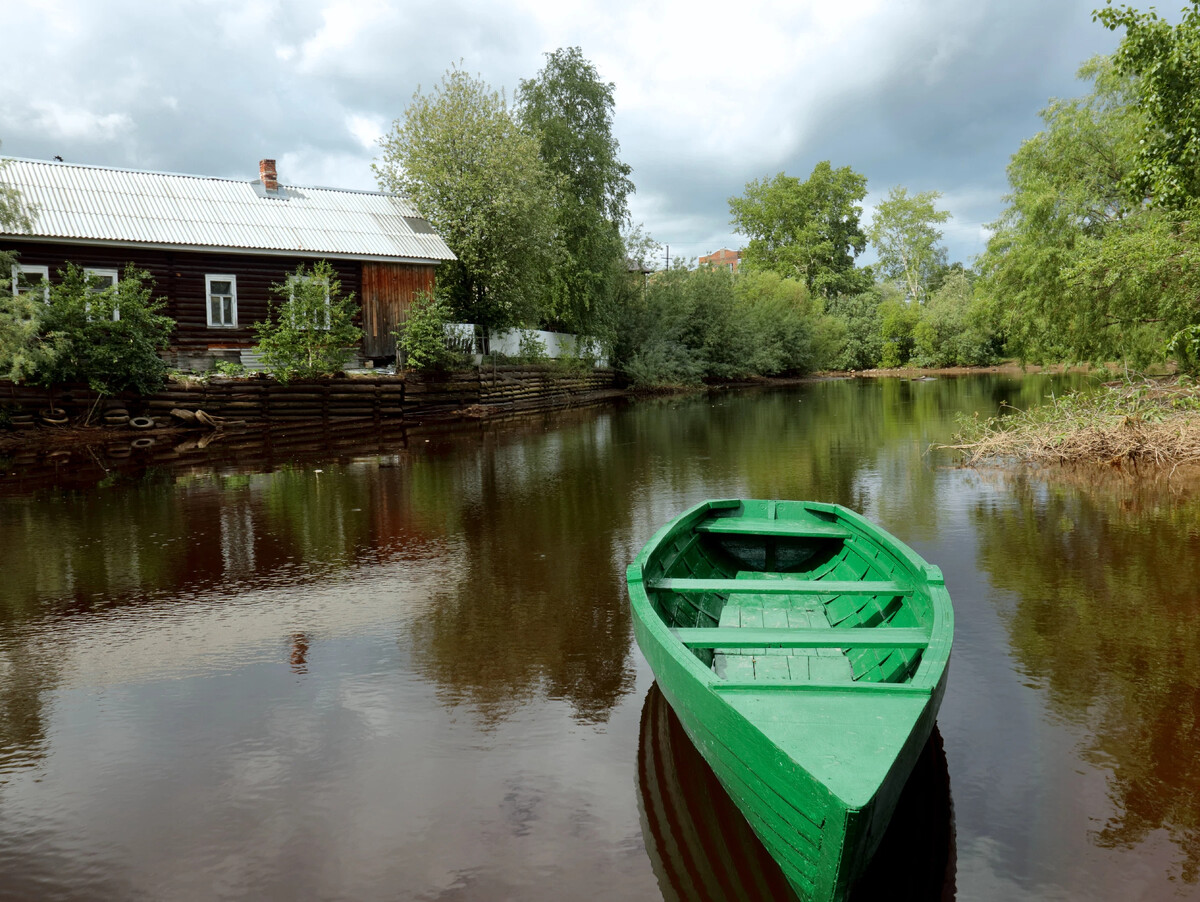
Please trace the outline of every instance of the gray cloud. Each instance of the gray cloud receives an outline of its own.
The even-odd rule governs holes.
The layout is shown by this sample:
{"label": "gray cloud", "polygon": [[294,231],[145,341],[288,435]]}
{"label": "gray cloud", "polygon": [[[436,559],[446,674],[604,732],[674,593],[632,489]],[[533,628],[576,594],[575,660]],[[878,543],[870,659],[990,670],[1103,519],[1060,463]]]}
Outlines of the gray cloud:
{"label": "gray cloud", "polygon": [[674,255],[695,256],[739,240],[730,233],[727,200],[750,180],[783,171],[804,177],[820,159],[851,166],[869,177],[870,204],[895,184],[940,192],[955,218],[945,231],[952,257],[966,259],[983,250],[981,226],[1000,213],[1008,157],[1041,125],[1036,113],[1051,96],[1072,96],[1084,90],[1072,77],[1080,62],[1114,47],[1117,38],[1089,20],[1097,0],[1046,3],[1041,0],[945,0],[808,2],[786,9],[743,5],[731,19],[726,6],[544,3],[393,3],[386,0],[195,0],[186,3],[43,1],[6,12],[6,76],[0,91],[0,136],[6,154],[251,179],[259,157],[276,157],[285,182],[371,188],[372,138],[399,117],[418,86],[431,87],[455,61],[509,93],[557,47],[578,44],[617,87],[617,133],[638,187],[633,213]]}

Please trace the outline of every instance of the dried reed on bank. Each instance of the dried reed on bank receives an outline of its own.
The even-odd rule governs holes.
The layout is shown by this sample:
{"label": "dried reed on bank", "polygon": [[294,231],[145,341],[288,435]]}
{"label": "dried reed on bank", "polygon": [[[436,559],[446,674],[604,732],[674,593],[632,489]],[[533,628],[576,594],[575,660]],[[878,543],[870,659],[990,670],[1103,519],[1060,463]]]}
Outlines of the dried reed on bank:
{"label": "dried reed on bank", "polygon": [[1200,463],[1200,390],[1193,379],[1182,377],[1165,380],[1144,380],[1105,384],[1098,390],[1073,392],[1026,411],[1004,404],[1001,413],[989,418],[961,417],[951,444],[933,446],[960,452],[967,467],[1007,458],[1032,463],[1085,463],[1115,466],[1175,466]]}

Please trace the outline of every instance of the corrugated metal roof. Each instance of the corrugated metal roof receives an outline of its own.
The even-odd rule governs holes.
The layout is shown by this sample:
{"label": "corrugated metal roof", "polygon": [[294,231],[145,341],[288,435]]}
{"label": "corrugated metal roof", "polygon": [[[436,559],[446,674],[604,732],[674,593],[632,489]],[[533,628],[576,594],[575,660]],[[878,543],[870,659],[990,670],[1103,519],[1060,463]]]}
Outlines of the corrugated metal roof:
{"label": "corrugated metal roof", "polygon": [[322,254],[440,261],[454,259],[453,253],[403,198],[381,193],[279,185],[278,194],[264,193],[261,183],[166,173],[113,169],[56,162],[11,159],[0,176],[37,209],[32,235],[45,238],[286,252],[309,256]]}

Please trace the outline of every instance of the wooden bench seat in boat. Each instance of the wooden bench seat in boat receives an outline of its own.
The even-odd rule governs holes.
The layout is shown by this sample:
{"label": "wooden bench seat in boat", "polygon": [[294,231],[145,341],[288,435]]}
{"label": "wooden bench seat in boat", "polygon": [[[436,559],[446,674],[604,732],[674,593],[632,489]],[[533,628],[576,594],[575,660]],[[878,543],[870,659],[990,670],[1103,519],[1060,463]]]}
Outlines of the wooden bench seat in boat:
{"label": "wooden bench seat in boat", "polygon": [[802,581],[787,579],[762,580],[757,573],[743,572],[734,580],[671,580],[673,590],[679,584],[720,582],[728,585],[729,597],[721,612],[719,626],[672,630],[679,640],[691,648],[713,648],[713,668],[719,677],[732,682],[775,681],[828,683],[851,682],[854,678],[852,665],[843,648],[925,648],[929,641],[928,633],[923,629],[878,627],[833,628],[822,599],[847,593],[843,588],[869,586],[869,594],[903,594],[909,589],[901,583],[886,581],[847,584],[840,581],[803,581],[814,590],[804,596],[800,607],[793,592],[781,593],[780,588]]}

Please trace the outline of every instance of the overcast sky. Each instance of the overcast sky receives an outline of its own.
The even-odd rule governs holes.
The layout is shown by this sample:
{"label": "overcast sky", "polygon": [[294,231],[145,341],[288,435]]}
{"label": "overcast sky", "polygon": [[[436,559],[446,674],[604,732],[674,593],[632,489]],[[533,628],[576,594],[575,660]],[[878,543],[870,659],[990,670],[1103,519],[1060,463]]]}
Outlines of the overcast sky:
{"label": "overcast sky", "polygon": [[1002,210],[1007,160],[1040,126],[1038,112],[1050,98],[1084,93],[1074,74],[1084,59],[1114,50],[1118,38],[1090,20],[1101,0],[802,0],[713,4],[685,3],[444,0],[440,3],[375,0],[20,0],[4,5],[4,74],[0,89],[0,139],[4,155],[101,165],[253,179],[259,158],[276,157],[283,184],[372,189],[376,140],[401,116],[417,88],[430,88],[453,62],[509,93],[543,66],[545,53],[576,44],[616,88],[615,130],[638,191],[631,202],[634,220],[676,256],[694,257],[743,242],[731,232],[727,199],[744,191],[747,181],[783,171],[805,179],[820,160],[851,167],[868,178],[867,212],[893,185],[943,192],[942,207],[954,214],[944,231],[951,258],[968,261],[983,250],[987,224]]}

